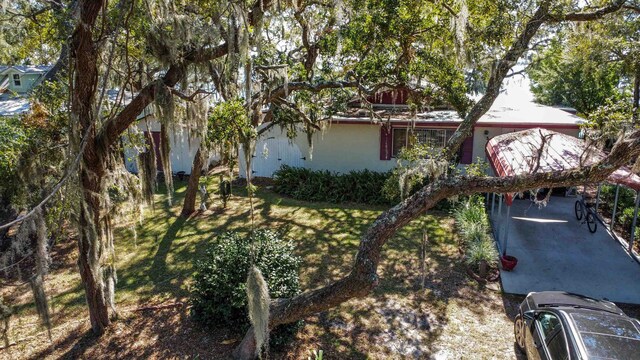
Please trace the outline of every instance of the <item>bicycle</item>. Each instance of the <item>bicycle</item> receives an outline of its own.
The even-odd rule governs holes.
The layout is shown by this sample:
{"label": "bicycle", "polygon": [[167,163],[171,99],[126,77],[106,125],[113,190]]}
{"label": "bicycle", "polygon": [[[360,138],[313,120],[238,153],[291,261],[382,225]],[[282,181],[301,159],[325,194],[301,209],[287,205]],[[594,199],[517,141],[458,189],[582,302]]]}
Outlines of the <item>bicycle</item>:
{"label": "bicycle", "polygon": [[597,229],[597,217],[593,204],[585,202],[583,196],[575,202],[575,213],[577,220],[582,220],[583,216],[585,217],[585,220],[580,223],[582,224],[587,223],[588,228],[591,233],[595,233]]}

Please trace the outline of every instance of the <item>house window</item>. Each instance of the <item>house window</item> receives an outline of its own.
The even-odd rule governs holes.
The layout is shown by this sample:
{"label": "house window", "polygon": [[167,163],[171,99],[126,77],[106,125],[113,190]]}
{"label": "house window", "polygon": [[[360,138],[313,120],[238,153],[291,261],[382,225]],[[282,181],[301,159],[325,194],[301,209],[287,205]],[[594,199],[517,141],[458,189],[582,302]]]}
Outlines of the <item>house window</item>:
{"label": "house window", "polygon": [[407,146],[410,146],[416,142],[420,144],[426,144],[433,149],[441,149],[445,147],[448,140],[456,130],[454,129],[415,129],[411,130],[406,128],[397,128],[393,130],[392,148],[393,152],[392,153],[394,157],[397,157],[401,149]]}
{"label": "house window", "polygon": [[14,86],[18,87],[21,86],[20,74],[13,74],[13,80]]}

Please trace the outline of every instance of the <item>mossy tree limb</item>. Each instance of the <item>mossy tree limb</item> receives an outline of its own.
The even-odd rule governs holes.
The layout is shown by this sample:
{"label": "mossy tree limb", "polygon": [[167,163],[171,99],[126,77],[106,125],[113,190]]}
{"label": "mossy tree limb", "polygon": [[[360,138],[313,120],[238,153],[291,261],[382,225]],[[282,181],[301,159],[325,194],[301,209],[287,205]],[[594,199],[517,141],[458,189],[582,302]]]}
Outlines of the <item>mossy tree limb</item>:
{"label": "mossy tree limb", "polygon": [[[594,165],[570,170],[505,177],[458,177],[440,180],[424,187],[419,191],[402,202],[381,214],[366,231],[362,236],[354,264],[349,274],[343,278],[321,288],[305,292],[298,296],[288,299],[277,299],[271,302],[270,319],[270,327],[299,320],[309,315],[327,310],[353,298],[367,296],[378,284],[377,268],[381,258],[384,245],[398,230],[434,206],[438,201],[457,195],[467,195],[484,192],[517,192],[532,188],[547,188],[569,186],[586,181],[595,182],[603,181],[617,168],[640,156],[640,130],[637,130],[624,140],[619,141],[609,156]],[[239,358],[251,358],[244,355],[250,353],[249,348],[256,345],[251,329],[236,350],[235,355]]]}

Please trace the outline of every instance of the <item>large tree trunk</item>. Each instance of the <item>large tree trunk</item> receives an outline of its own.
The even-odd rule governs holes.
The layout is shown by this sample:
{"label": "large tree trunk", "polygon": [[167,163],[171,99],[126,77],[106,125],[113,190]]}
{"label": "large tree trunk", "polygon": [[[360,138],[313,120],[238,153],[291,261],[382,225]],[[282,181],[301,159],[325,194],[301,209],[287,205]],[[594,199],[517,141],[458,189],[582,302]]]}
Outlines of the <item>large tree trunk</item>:
{"label": "large tree trunk", "polygon": [[[191,63],[202,63],[225,56],[230,51],[226,43],[215,46],[208,46],[191,51],[182,59],[169,67],[161,79],[162,83],[153,81],[146,85],[117,115],[106,120],[101,129],[97,129],[97,116],[94,112],[96,91],[98,84],[98,51],[93,32],[97,18],[102,10],[107,8],[105,0],[80,0],[71,2],[73,11],[69,11],[70,23],[76,22],[68,47],[70,70],[73,79],[70,84],[72,133],[79,137],[86,136],[79,177],[82,196],[79,212],[79,237],[78,241],[79,255],[78,264],[86,296],[93,331],[97,334],[102,334],[109,323],[107,290],[104,285],[103,262],[110,229],[102,212],[102,204],[100,197],[103,192],[104,181],[107,170],[105,161],[122,134],[155,98],[156,86],[165,86],[172,87],[184,77],[187,65]],[[65,47],[60,57],[64,58]],[[48,76],[53,77],[55,70]]]}
{"label": "large tree trunk", "polygon": [[184,202],[183,207],[181,214],[182,216],[187,217],[195,212],[195,206],[198,189],[199,182],[204,161],[203,156],[201,151],[201,147],[199,147],[194,157],[191,173],[189,177],[188,185],[186,190]]}
{"label": "large tree trunk", "polygon": [[98,50],[93,40],[93,29],[96,20],[103,6],[103,1],[85,0],[79,3],[80,12],[77,26],[71,39],[73,80],[71,98],[71,123],[79,129],[76,135],[85,137],[81,140],[86,143],[81,161],[79,179],[82,193],[79,213],[79,236],[78,243],[79,255],[78,264],[85,292],[92,328],[95,334],[102,334],[109,323],[108,311],[104,285],[102,264],[106,234],[104,230],[101,211],[102,205],[101,197],[105,171],[105,152],[109,148],[96,144],[96,115],[94,111],[94,103],[98,80]]}
{"label": "large tree trunk", "polygon": [[102,222],[99,215],[101,210],[99,195],[102,180],[102,176],[95,176],[95,172],[82,168],[81,175],[81,182],[83,194],[79,223],[80,230],[78,243],[79,255],[78,264],[88,307],[90,320],[93,332],[99,335],[103,333],[109,322],[107,299],[103,278],[104,274],[102,265],[105,243],[105,233],[100,228]]}

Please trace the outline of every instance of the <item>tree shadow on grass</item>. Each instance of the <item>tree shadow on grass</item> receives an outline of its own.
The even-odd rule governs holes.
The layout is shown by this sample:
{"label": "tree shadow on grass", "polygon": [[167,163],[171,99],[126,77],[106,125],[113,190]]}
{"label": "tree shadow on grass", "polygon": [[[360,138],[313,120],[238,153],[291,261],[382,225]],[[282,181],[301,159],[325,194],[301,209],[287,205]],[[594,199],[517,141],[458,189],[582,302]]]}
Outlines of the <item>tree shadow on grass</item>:
{"label": "tree shadow on grass", "polygon": [[168,280],[167,275],[169,272],[167,268],[167,257],[171,249],[171,246],[176,239],[178,233],[182,230],[187,218],[183,217],[177,217],[168,229],[167,231],[158,245],[156,253],[153,258],[153,261],[150,270],[150,277],[154,285],[156,292],[162,291],[160,285]]}
{"label": "tree shadow on grass", "polygon": [[[309,318],[309,325],[298,335],[304,337],[309,332],[313,338],[301,339],[300,344],[292,344],[287,351],[305,359],[309,355],[305,347],[311,343],[337,358],[366,358],[369,354],[398,356],[398,354],[431,356],[434,350],[428,346],[419,348],[419,343],[431,344],[439,339],[450,318],[446,308],[454,302],[472,310],[473,315],[482,319],[491,314],[485,309],[477,309],[476,303],[487,300],[489,294],[469,283],[457,254],[442,250],[456,245],[451,230],[443,230],[445,215],[423,217],[401,230],[385,247],[379,270],[380,284],[371,296],[363,299],[355,299],[337,308]],[[274,229],[288,229],[287,234],[296,244],[296,253],[305,259],[301,273],[303,289],[310,289],[324,285],[347,274],[351,267],[360,241],[360,236],[383,209],[354,205],[307,203],[278,197],[259,191],[256,200],[256,227],[268,227]],[[124,281],[117,287],[136,293],[138,303],[144,303],[151,297],[160,295],[176,298],[186,295],[182,285],[193,272],[192,265],[195,259],[199,258],[215,236],[228,230],[249,231],[250,218],[246,197],[236,195],[225,212],[208,212],[187,220],[170,215],[172,211],[164,212],[166,227],[149,227],[144,248],[149,253],[149,257],[140,257],[120,270]],[[135,337],[136,332],[122,330],[121,335],[116,332],[98,344],[87,343],[88,352],[80,353],[88,357],[98,348],[138,358],[161,355],[169,356],[179,354],[177,349],[162,350],[158,348],[163,335],[148,343],[149,349],[143,349],[127,337]],[[148,322],[123,323],[134,331],[145,332],[145,326],[155,329],[146,337],[154,339],[153,331],[183,340],[184,346],[197,348],[204,341],[199,337],[178,335],[178,331],[188,328],[192,320],[181,316],[170,321],[154,312],[149,314]],[[426,289],[416,287],[420,274],[418,263],[423,230],[429,233],[430,245]],[[390,330],[402,328],[403,335],[395,337]],[[199,350],[187,349],[184,354],[201,354]],[[161,325],[158,321],[166,321],[168,325]]]}
{"label": "tree shadow on grass", "polygon": [[106,333],[100,337],[95,336],[91,331],[88,325],[88,321],[75,327],[49,344],[43,349],[26,358],[29,359],[57,358],[64,359],[141,359],[154,358],[158,359],[173,358],[188,358],[221,359],[228,358],[232,349],[239,339],[234,338],[228,331],[222,330],[212,331],[203,329],[196,325],[190,317],[187,307],[166,309],[137,311],[125,313],[123,317],[113,322]]}
{"label": "tree shadow on grass", "polygon": [[[299,342],[289,348],[289,355],[296,357],[306,357],[310,349],[324,349],[326,354],[340,358],[395,357],[430,358],[440,351],[456,351],[455,345],[446,343],[456,336],[464,338],[468,334],[451,335],[449,327],[457,328],[461,321],[469,320],[459,316],[471,316],[480,328],[476,329],[471,341],[484,336],[482,326],[499,318],[501,326],[511,329],[511,325],[505,320],[500,306],[501,296],[487,289],[468,278],[460,255],[457,250],[457,242],[452,230],[452,221],[448,215],[435,213],[419,218],[400,230],[385,246],[378,269],[380,280],[379,285],[370,296],[351,300],[338,307],[308,318],[306,327],[299,335]],[[340,210],[316,209],[323,216],[334,221],[321,231],[352,230],[355,236],[343,244],[329,245],[336,239],[331,235],[317,234],[316,243],[305,247],[305,260],[317,252],[323,253],[319,265],[311,270],[311,284],[322,286],[316,280],[320,274],[333,278],[336,274],[330,270],[339,269],[338,273],[347,273],[353,261],[345,262],[345,256],[355,254],[361,234],[372,220],[370,214],[360,217],[341,214]],[[424,289],[421,285],[420,254],[424,230],[429,236]],[[509,344],[501,344],[501,351],[508,351]],[[457,309],[463,309],[465,315],[456,315]],[[346,228],[346,223],[359,225]],[[489,349],[488,356],[502,356],[491,353]]]}

